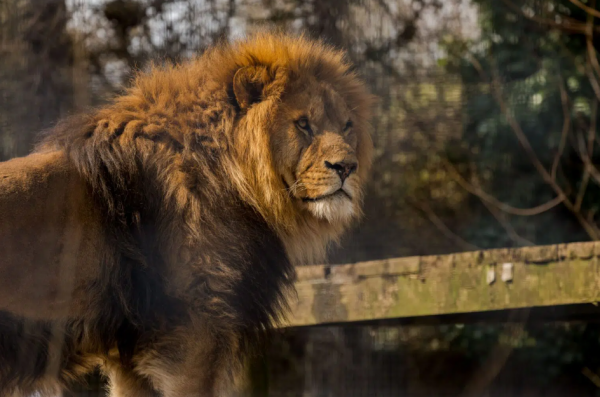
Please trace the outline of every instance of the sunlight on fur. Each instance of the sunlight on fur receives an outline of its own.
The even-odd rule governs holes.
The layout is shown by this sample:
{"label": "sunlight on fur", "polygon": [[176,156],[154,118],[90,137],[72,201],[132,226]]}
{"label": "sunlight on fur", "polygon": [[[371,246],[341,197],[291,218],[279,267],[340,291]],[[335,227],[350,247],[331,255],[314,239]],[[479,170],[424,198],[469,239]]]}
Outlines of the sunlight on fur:
{"label": "sunlight on fur", "polygon": [[309,210],[314,213],[316,217],[326,220],[333,223],[336,222],[346,222],[354,216],[355,212],[353,202],[345,196],[338,194],[336,196],[324,199],[317,202],[309,203]]}

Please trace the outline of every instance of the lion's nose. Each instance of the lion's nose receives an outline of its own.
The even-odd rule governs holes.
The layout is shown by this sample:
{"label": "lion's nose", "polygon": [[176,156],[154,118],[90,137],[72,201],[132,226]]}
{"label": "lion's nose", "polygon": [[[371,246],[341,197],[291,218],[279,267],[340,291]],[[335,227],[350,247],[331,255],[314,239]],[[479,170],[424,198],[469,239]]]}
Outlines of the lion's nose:
{"label": "lion's nose", "polygon": [[331,163],[325,160],[325,167],[335,170],[339,176],[342,182],[343,183],[352,173],[356,171],[357,167],[357,163],[353,162],[343,162]]}

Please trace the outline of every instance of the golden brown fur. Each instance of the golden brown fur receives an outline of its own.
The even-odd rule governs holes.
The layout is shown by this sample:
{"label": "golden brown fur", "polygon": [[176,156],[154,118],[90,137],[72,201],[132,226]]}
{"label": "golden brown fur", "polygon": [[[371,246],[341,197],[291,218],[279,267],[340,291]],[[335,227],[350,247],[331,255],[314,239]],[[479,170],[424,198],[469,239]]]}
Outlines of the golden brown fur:
{"label": "golden brown fur", "polygon": [[98,365],[109,378],[112,396],[211,396],[227,394],[245,356],[283,311],[285,290],[293,280],[293,265],[323,259],[328,244],[339,236],[360,213],[363,185],[370,167],[371,149],[368,125],[371,98],[340,52],[308,39],[264,33],[234,44],[217,46],[186,65],[155,69],[138,77],[128,92],[103,109],[62,121],[47,134],[33,155],[0,164],[0,214],[0,245],[9,252],[0,262],[0,320],[0,394],[59,389]]}

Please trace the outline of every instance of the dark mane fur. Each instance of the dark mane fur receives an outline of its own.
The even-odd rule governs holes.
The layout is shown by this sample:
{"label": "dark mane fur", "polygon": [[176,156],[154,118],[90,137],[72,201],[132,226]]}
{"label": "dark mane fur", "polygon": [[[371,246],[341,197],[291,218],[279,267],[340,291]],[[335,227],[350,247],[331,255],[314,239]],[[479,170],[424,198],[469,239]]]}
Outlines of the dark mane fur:
{"label": "dark mane fur", "polygon": [[[80,376],[87,363],[77,363],[78,357],[74,352],[82,350],[106,354],[116,346],[123,364],[129,365],[133,356],[145,343],[140,337],[168,331],[189,321],[186,304],[193,300],[211,322],[216,335],[223,335],[222,345],[231,344],[234,337],[240,345],[238,360],[258,343],[263,332],[271,327],[282,311],[284,289],[292,283],[293,271],[280,240],[256,211],[241,200],[222,169],[227,150],[209,134],[220,127],[224,113],[234,111],[230,103],[222,101],[218,110],[208,107],[196,117],[207,121],[202,131],[207,135],[192,135],[178,140],[167,128],[130,113],[124,116],[110,107],[90,114],[75,116],[62,121],[45,135],[37,150],[66,150],[73,165],[88,183],[96,205],[103,215],[104,229],[110,232],[106,238],[115,251],[107,254],[101,279],[93,286],[93,304],[86,318],[67,322],[62,381],[67,383]],[[12,351],[15,341],[30,347],[3,358],[9,373],[0,372],[0,378],[8,384],[38,379],[44,373],[47,363],[47,345],[52,334],[52,324],[19,320],[0,314],[0,351]],[[178,269],[166,267],[163,248],[172,244],[173,236],[184,236],[203,249],[196,260],[196,271],[188,289],[175,296],[166,291],[165,279]],[[179,181],[173,181],[175,172],[181,174],[186,188],[194,196],[181,208],[175,201]]]}

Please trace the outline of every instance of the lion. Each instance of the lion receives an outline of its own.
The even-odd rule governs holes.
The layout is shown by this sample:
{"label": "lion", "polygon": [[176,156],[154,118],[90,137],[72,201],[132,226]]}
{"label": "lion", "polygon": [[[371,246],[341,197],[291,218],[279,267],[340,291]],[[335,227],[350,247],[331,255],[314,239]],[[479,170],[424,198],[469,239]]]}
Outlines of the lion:
{"label": "lion", "polygon": [[198,57],[178,65],[154,67],[136,77],[129,89],[106,106],[62,120],[43,134],[32,154],[0,163],[0,395],[19,396],[34,393],[57,393],[97,368],[107,377],[111,397],[163,396],[167,397],[232,395],[239,392],[245,359],[286,312],[286,298],[294,282],[294,266],[324,260],[327,249],[361,216],[362,197],[371,164],[372,150],[369,121],[373,97],[340,50],[304,37],[264,31],[235,42],[217,44]]}

